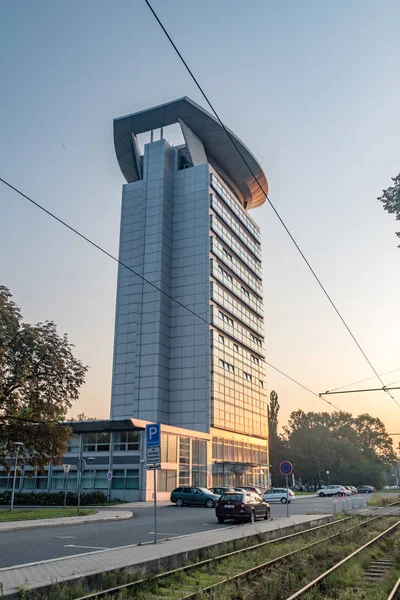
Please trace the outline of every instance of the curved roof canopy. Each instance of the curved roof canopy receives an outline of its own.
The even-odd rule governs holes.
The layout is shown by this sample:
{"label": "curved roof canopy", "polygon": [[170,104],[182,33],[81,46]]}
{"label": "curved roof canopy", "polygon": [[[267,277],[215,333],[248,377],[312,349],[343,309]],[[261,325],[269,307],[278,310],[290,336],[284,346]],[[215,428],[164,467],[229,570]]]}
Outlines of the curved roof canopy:
{"label": "curved roof canopy", "polygon": [[[235,144],[218,121],[200,106],[189,98],[185,97],[168,103],[123,117],[114,120],[114,142],[118,161],[122,172],[128,182],[136,181],[142,178],[139,156],[139,148],[136,136],[142,133],[168,126],[183,121],[192,132],[201,140],[207,155],[216,162],[229,177],[241,193],[248,209],[262,206],[268,193],[268,183],[262,168],[254,156],[235,134],[226,128],[234,140]],[[251,170],[252,174],[245,162],[246,161]],[[252,172],[258,180],[253,177]]]}

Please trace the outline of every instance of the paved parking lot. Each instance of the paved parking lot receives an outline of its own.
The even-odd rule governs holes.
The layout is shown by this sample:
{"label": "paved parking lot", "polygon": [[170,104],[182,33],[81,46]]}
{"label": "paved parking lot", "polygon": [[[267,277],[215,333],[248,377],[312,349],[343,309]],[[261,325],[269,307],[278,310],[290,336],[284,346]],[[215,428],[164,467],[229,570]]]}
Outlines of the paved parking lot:
{"label": "paved parking lot", "polygon": [[[121,522],[108,522],[93,524],[85,524],[72,526],[40,527],[30,530],[14,531],[0,533],[0,567],[3,567],[66,556],[152,541],[154,534],[153,509],[147,506],[131,508],[134,518]],[[230,522],[221,525],[216,521],[215,510],[201,507],[186,507],[178,508],[174,504],[158,508],[158,528],[159,538],[172,538],[225,527],[240,526]],[[291,514],[324,514],[332,512],[332,499],[315,497],[309,498],[299,497],[288,506]],[[271,518],[281,518],[286,516],[286,506],[281,504],[271,504]]]}

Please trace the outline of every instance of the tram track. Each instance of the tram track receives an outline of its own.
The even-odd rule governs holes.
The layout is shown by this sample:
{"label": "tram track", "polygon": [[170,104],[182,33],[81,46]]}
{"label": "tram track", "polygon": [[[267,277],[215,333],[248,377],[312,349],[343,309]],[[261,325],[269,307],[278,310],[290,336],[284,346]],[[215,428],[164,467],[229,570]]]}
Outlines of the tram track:
{"label": "tram track", "polygon": [[[319,546],[356,531],[369,527],[383,518],[388,516],[400,502],[396,502],[391,505],[385,506],[388,510],[384,513],[370,518],[364,517],[362,521],[348,528],[342,528],[352,520],[357,519],[357,516],[351,516],[299,532],[263,542],[204,560],[146,578],[124,584],[76,598],[73,600],[107,600],[123,598],[144,598],[148,600],[163,598],[170,600],[193,600],[200,597],[213,597],[225,587],[233,584],[236,590],[241,583],[247,586],[264,572],[291,561],[296,557]],[[315,540],[242,571],[233,573],[230,572],[229,562],[252,553],[256,554],[274,545],[294,543],[306,536],[313,536],[326,531],[335,526],[339,527],[339,531]],[[213,580],[210,585],[202,585],[202,575],[209,580]],[[394,529],[398,527],[400,520],[395,524]]]}
{"label": "tram track", "polygon": [[400,597],[400,578],[398,578],[391,591],[387,599],[388,600],[398,600]]}
{"label": "tram track", "polygon": [[[367,549],[376,544],[384,538],[395,532],[400,526],[400,519],[398,521],[366,543],[351,553],[331,567],[297,591],[285,599],[288,600],[296,600],[305,596],[306,593],[313,588],[321,586],[331,574],[335,573],[339,569],[341,568],[354,558]],[[393,598],[395,598],[398,592],[395,589]],[[391,598],[392,594],[388,597]]]}

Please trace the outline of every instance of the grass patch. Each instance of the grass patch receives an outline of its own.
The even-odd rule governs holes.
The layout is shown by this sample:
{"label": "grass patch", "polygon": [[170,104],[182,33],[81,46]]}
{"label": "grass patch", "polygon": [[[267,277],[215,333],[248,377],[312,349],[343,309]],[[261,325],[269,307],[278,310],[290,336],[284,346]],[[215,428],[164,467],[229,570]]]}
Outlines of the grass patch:
{"label": "grass patch", "polygon": [[396,494],[398,495],[393,497],[377,496],[376,496],[368,500],[367,503],[368,506],[383,507],[393,503],[397,501],[398,499],[400,502],[400,494]]}
{"label": "grass patch", "polygon": [[[10,522],[26,520],[36,520],[52,518],[69,517],[77,516],[77,509],[72,507],[68,508],[49,508],[26,510],[18,510],[18,509],[11,511],[4,510],[0,511],[0,522]],[[97,511],[91,509],[80,509],[80,515],[83,516],[93,514]]]}

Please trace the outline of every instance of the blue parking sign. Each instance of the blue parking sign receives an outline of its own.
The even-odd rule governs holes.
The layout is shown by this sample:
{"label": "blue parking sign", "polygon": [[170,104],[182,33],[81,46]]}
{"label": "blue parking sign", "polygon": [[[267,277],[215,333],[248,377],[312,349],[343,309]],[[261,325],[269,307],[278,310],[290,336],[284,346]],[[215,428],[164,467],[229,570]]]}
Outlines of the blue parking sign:
{"label": "blue parking sign", "polygon": [[161,436],[160,425],[161,424],[157,423],[156,424],[152,424],[146,425],[146,437],[147,447],[159,447],[160,445],[160,438]]}

